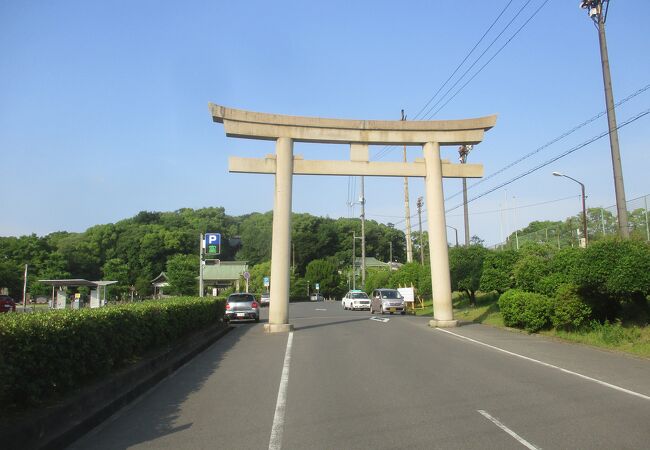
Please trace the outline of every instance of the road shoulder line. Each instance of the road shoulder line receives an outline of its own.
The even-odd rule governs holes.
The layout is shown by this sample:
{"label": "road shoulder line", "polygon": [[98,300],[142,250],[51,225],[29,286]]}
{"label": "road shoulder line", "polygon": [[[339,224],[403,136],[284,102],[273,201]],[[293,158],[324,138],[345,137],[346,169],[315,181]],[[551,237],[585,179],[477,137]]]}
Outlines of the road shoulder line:
{"label": "road shoulder line", "polygon": [[491,345],[441,328],[436,328],[436,330],[452,335],[458,338],[466,340],[504,353],[513,356],[532,362],[551,368],[555,369],[568,374],[576,376],[585,380],[593,382],[612,389],[632,395],[645,400],[650,400],[650,396],[645,395],[625,388],[602,381],[561,367],[538,360]]}
{"label": "road shoulder line", "polygon": [[293,337],[293,331],[290,331],[288,337],[283,366],[273,422],[269,444],[269,450],[277,450],[281,449],[286,407],[286,395],[288,383],[291,357],[291,352]]}

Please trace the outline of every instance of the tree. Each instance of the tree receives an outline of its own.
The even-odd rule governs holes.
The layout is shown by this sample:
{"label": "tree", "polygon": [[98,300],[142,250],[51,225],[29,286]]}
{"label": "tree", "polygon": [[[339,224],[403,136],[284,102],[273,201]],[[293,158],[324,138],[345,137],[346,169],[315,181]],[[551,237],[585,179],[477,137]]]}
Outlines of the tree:
{"label": "tree", "polygon": [[129,290],[128,266],[126,264],[121,258],[114,258],[107,261],[102,268],[104,280],[117,281],[117,285],[112,285],[108,287],[112,295],[118,295],[120,299],[123,299]]}
{"label": "tree", "polygon": [[476,292],[479,288],[483,267],[483,262],[488,250],[478,245],[471,245],[466,247],[454,247],[449,249],[449,259],[452,290],[465,292],[468,296],[471,305],[476,306]]}
{"label": "tree", "polygon": [[518,253],[510,249],[504,250],[496,250],[488,251],[485,256],[483,266],[480,282],[480,290],[484,292],[496,291],[501,294],[515,286],[515,282],[513,270],[518,257]]}
{"label": "tree", "polygon": [[166,272],[170,286],[170,293],[178,295],[197,295],[198,291],[198,280],[197,280],[199,265],[199,260],[198,255],[183,255],[179,254],[171,257],[167,262],[167,267]]}
{"label": "tree", "polygon": [[319,285],[319,291],[324,295],[330,297],[337,295],[340,282],[340,277],[337,266],[331,261],[323,259],[311,261],[307,266],[305,277],[310,283],[311,287],[318,283]]}

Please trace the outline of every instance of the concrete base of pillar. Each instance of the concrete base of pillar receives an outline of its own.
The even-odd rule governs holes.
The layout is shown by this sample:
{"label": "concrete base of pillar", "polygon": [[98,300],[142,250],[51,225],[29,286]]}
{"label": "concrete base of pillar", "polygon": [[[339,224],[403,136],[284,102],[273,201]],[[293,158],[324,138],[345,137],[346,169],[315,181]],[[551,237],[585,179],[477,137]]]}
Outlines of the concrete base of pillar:
{"label": "concrete base of pillar", "polygon": [[459,321],[457,320],[442,320],[434,319],[429,321],[429,326],[432,327],[437,328],[435,327],[442,328],[451,328],[458,327],[459,325]]}
{"label": "concrete base of pillar", "polygon": [[294,328],[292,324],[270,324],[266,323],[268,324],[264,324],[264,331],[267,333],[280,333],[293,331]]}

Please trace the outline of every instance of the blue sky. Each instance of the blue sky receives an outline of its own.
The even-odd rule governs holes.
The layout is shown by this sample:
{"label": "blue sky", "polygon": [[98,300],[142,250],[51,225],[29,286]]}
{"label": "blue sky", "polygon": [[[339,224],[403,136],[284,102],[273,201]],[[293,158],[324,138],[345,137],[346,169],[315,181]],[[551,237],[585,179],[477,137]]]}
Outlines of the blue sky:
{"label": "blue sky", "polygon": [[[230,215],[273,209],[272,176],[227,173],[227,156],[262,156],[273,151],[273,143],[225,138],[223,126],[212,122],[207,102],[243,109],[283,114],[358,119],[399,119],[401,108],[413,119],[447,79],[508,3],[505,13],[441,94],[448,89],[526,3],[522,12],[462,81],[438,105],[442,105],[544,4],[540,11],[480,73],[431,119],[453,119],[498,114],[497,124],[470,155],[469,162],[482,163],[488,176],[605,109],[597,31],[576,0],[516,0],[449,2],[413,1],[244,2],[208,1],[165,2],[155,1],[8,1],[0,2],[0,163],[2,178],[0,235],[46,234],[57,230],[82,231],[95,224],[115,222],[143,211],[171,211],[185,207],[223,206]],[[589,207],[612,206],[615,202],[609,143],[605,137],[518,181],[470,203],[471,232],[493,245],[516,225],[519,229],[533,220],[559,220],[580,211],[579,185],[550,175],[558,170],[586,183]],[[611,1],[607,32],[615,100],[620,100],[650,84],[650,56],[646,14],[647,0]],[[336,218],[360,214],[347,206],[353,181],[346,177],[303,177],[294,177],[293,210]],[[648,136],[650,116],[643,117],[619,131],[627,199],[650,194]],[[469,191],[470,199],[606,130],[606,118],[601,118]],[[403,214],[403,180],[398,178],[366,179],[367,217],[383,222],[399,223]],[[349,154],[345,146],[296,144],[294,153],[315,159],[345,159]],[[619,123],[650,107],[650,89],[616,108]],[[401,149],[371,148],[371,159],[394,160],[401,158]],[[423,194],[423,180],[410,179],[412,214],[417,197]],[[448,212],[447,223],[462,232],[462,208]],[[461,180],[445,180],[444,187],[447,198],[460,191]],[[443,147],[442,156],[456,161],[457,148]],[[421,156],[420,148],[408,148],[409,161]],[[459,196],[447,200],[449,208],[458,205]]]}

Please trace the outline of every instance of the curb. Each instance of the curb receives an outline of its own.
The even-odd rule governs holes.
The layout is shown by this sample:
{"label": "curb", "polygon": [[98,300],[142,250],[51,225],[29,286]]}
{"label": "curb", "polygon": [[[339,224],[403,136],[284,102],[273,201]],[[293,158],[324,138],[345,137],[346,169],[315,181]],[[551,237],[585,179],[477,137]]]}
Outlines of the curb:
{"label": "curb", "polygon": [[83,388],[71,397],[51,406],[28,413],[12,423],[5,423],[0,428],[3,449],[11,450],[38,449],[61,449],[71,444],[107,419],[113,414],[133,401],[214,343],[232,329],[229,325],[221,324],[191,335],[178,344],[161,350],[132,366],[110,375],[107,379]]}

